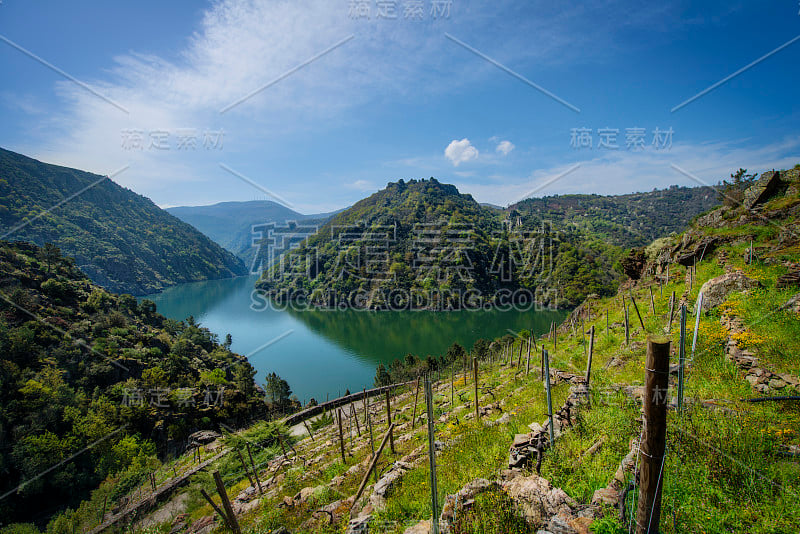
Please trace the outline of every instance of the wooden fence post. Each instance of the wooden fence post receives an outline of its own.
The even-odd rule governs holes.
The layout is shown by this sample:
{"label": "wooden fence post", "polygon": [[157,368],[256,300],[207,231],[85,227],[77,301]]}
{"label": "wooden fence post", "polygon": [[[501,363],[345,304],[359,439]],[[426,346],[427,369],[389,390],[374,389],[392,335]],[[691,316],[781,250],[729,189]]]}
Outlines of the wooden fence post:
{"label": "wooden fence post", "polygon": [[554,421],[552,405],[551,388],[549,368],[549,354],[545,349],[544,354],[545,376],[546,393],[548,409],[549,425],[550,447],[553,447],[555,438],[554,431]]}
{"label": "wooden fence post", "polygon": [[591,370],[593,354],[594,341],[595,333],[595,328],[593,324],[590,329],[590,339],[588,357],[586,375],[586,384],[588,389],[590,381]]}
{"label": "wooden fence post", "polygon": [[358,437],[361,437],[361,433],[360,426],[355,407],[355,403],[351,401],[351,413],[354,420],[355,420]]}
{"label": "wooden fence post", "polygon": [[420,376],[418,375],[417,377],[414,404],[412,418],[412,431],[415,427],[416,421],[416,413],[418,400],[418,396],[420,383]]}
{"label": "wooden fence post", "polygon": [[388,388],[385,392],[386,405],[387,419],[387,425],[389,428],[389,435],[390,449],[392,454],[396,453],[395,449],[392,428],[391,407],[390,400],[389,391]]}
{"label": "wooden fence post", "polygon": [[529,344],[528,351],[526,362],[526,376],[528,376],[530,368],[531,347],[531,346],[530,342]]}
{"label": "wooden fence post", "polygon": [[473,357],[474,384],[475,400],[475,409],[476,421],[480,424],[479,403],[479,396],[478,373],[478,362],[476,357]]}
{"label": "wooden fence post", "polygon": [[342,426],[342,414],[340,408],[337,411],[337,418],[339,438],[341,458],[344,464],[348,463],[346,461],[344,445],[343,433]]}
{"label": "wooden fence post", "polygon": [[668,333],[671,333],[671,327],[673,319],[674,314],[675,296],[675,291],[673,291],[671,295],[670,302],[670,307],[668,323]]}
{"label": "wooden fence post", "polygon": [[438,518],[439,516],[438,495],[438,488],[436,466],[436,454],[434,428],[433,413],[433,396],[429,377],[426,373],[425,380],[425,391],[427,414],[427,420],[429,463],[429,469],[432,513],[431,530],[432,534],[439,534]]}
{"label": "wooden fence post", "polygon": [[624,310],[625,332],[626,346],[630,344],[630,338],[629,315],[629,306],[625,306]]}
{"label": "wooden fence post", "polygon": [[655,315],[656,313],[654,299],[652,288],[652,286],[648,286],[649,292],[650,292],[651,308],[652,314]]}
{"label": "wooden fence post", "polygon": [[661,336],[647,336],[646,377],[644,405],[644,424],[640,449],[639,497],[636,518],[636,534],[658,534],[661,508],[661,495],[666,443],[668,393],[669,381],[669,365],[670,343],[668,338]]}
{"label": "wooden fence post", "polygon": [[686,306],[685,304],[681,306],[680,315],[680,330],[679,353],[678,383],[677,402],[678,412],[682,411],[683,403],[684,365],[685,367],[685,345],[686,323]]}
{"label": "wooden fence post", "polygon": [[218,471],[214,471],[213,475],[216,487],[222,501],[223,507],[228,517],[229,525],[235,534],[241,534],[239,524],[228,497],[224,484]]}

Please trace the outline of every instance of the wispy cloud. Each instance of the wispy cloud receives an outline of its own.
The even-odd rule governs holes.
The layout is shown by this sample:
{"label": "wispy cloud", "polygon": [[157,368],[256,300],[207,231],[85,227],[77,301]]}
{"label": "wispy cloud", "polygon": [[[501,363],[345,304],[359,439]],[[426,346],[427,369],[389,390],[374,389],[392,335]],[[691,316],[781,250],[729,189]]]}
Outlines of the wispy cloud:
{"label": "wispy cloud", "polygon": [[[635,152],[629,151],[613,151],[595,152],[593,156],[579,160],[580,167],[560,180],[537,192],[536,196],[559,194],[594,193],[599,194],[622,194],[680,185],[695,187],[697,183],[676,173],[669,165],[676,164],[710,183],[716,184],[741,167],[757,173],[772,169],[789,168],[800,162],[800,157],[788,157],[784,154],[800,151],[800,136],[794,136],[770,145],[754,148],[726,142],[712,143],[700,145],[675,144],[671,150]],[[524,179],[505,178],[502,183],[489,179],[479,182],[455,182],[461,192],[470,193],[478,202],[488,202],[505,206],[525,195],[538,184],[569,170],[573,164],[568,163],[536,170]]]}

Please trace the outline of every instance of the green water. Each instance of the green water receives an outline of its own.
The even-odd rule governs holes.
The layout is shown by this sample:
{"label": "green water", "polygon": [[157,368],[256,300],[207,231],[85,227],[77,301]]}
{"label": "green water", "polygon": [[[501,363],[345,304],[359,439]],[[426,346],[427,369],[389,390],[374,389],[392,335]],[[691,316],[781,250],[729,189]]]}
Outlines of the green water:
{"label": "green water", "polygon": [[252,306],[251,293],[256,277],[241,278],[185,284],[148,297],[156,303],[160,313],[174,319],[184,319],[190,315],[222,339],[230,332],[233,339],[232,351],[246,355],[258,372],[256,380],[261,382],[267,373],[274,372],[286,379],[300,400],[332,398],[348,389],[355,391],[372,386],[376,366],[380,363],[388,364],[408,353],[424,357],[428,355],[442,355],[452,343],[457,342],[468,348],[479,338],[493,338],[514,331],[534,329],[537,335],[547,331],[552,320],[563,320],[565,313],[552,311],[502,311],[493,310],[446,312],[412,311],[382,312],[349,310],[345,311],[289,311]]}

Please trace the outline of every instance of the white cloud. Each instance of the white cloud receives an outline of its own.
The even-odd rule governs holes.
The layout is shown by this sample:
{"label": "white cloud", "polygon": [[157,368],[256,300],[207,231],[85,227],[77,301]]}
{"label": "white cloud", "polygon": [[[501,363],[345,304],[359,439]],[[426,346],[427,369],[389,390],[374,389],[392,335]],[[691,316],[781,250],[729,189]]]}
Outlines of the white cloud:
{"label": "white cloud", "polygon": [[[525,180],[506,175],[500,181],[489,178],[484,183],[464,182],[455,184],[462,193],[470,193],[479,202],[486,202],[505,206],[531,196],[539,197],[560,194],[594,194],[613,195],[649,191],[655,188],[662,189],[674,185],[693,187],[704,185],[715,185],[742,166],[752,172],[789,168],[798,163],[798,158],[785,155],[800,151],[800,137],[792,137],[762,147],[736,146],[732,143],[712,143],[700,145],[676,144],[670,150],[654,151],[609,151],[591,158],[573,161],[534,171]],[[673,168],[673,164],[690,173],[697,180],[687,177]],[[581,166],[558,180],[551,181],[577,164]],[[753,140],[744,140],[743,144],[750,144]]]}
{"label": "white cloud", "polygon": [[496,152],[503,155],[503,156],[507,156],[510,152],[514,150],[515,146],[514,144],[507,140],[504,140],[499,142],[499,143],[496,147]]}
{"label": "white cloud", "polygon": [[452,140],[444,152],[445,157],[449,159],[456,167],[462,163],[477,159],[479,152],[466,137],[460,140]]}
{"label": "white cloud", "polygon": [[372,191],[376,189],[375,185],[370,182],[366,180],[361,179],[355,181],[351,183],[345,184],[345,187],[355,190],[363,192]]}

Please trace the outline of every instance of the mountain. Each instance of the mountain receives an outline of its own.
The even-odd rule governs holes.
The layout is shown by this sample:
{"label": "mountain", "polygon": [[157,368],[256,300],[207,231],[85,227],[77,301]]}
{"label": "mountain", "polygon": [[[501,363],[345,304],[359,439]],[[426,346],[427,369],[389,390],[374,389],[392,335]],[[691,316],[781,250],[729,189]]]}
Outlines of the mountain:
{"label": "mountain", "polygon": [[321,225],[335,213],[304,215],[273,201],[224,202],[205,206],[183,206],[167,208],[166,211],[193,226],[217,243],[243,260],[246,266],[251,267],[256,256],[257,248],[253,246],[253,227],[264,224],[275,223],[281,227],[291,221],[303,221],[307,224]]}
{"label": "mountain", "polygon": [[[130,295],[115,295],[91,283],[70,258],[62,257],[54,246],[39,248],[26,242],[11,243],[0,241],[0,479],[0,516],[5,524],[21,518],[39,518],[89,495],[87,491],[108,477],[114,478],[114,492],[124,492],[142,482],[162,457],[184,450],[187,436],[198,429],[217,428],[220,423],[236,427],[266,414],[264,402],[253,380],[255,372],[245,358],[229,351],[229,343],[220,344],[216,336],[191,320],[176,322],[157,314],[154,303],[144,298],[140,303]],[[66,465],[43,478],[38,476],[56,463]]]}
{"label": "mountain", "polygon": [[112,291],[140,295],[149,294],[179,283],[243,275],[247,272],[241,261],[192,227],[161,209],[147,198],[120,186],[108,178],[79,170],[44,163],[0,148],[0,225],[3,239],[23,240],[37,244],[53,243],[67,255],[75,258],[77,266],[96,283]]}
{"label": "mountain", "polygon": [[589,234],[601,237],[618,246],[644,246],[659,237],[681,231],[698,215],[720,205],[719,196],[712,187],[686,187],[672,186],[667,189],[613,196],[589,195],[561,195],[527,199],[508,207],[509,216],[534,216],[558,226],[570,224]]}
{"label": "mountain", "polygon": [[610,291],[615,277],[611,268],[615,249],[599,240],[588,240],[570,227],[555,230],[548,226],[525,227],[508,225],[500,211],[479,205],[469,194],[461,194],[455,187],[433,179],[392,182],[385,188],[338,214],[263,274],[256,286],[270,296],[282,301],[311,301],[318,305],[378,309],[457,309],[481,306],[506,306],[535,300],[553,305],[558,301],[573,304],[585,293]]}

